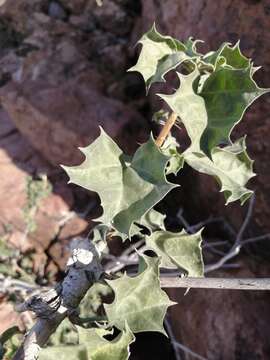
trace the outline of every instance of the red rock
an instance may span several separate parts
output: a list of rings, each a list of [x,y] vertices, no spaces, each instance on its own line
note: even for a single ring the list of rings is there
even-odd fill
[[[10,233],[7,239],[11,245],[23,252],[33,248],[41,252],[47,249],[60,230],[62,218],[67,215],[74,203],[74,201],[71,189],[66,183],[57,181],[54,185],[52,193],[42,199],[38,206],[37,212],[33,214],[33,220],[36,225],[36,230],[32,233],[28,233],[24,210],[27,203],[27,179],[31,173],[38,173],[42,170],[50,172],[51,170],[46,163],[17,131],[7,115],[2,111],[0,114],[0,166],[1,170],[0,185],[0,214],[1,234],[5,233],[8,226]]]
[[[16,125],[24,135],[28,138],[35,148],[39,150],[45,158],[55,165],[64,164],[73,164],[77,163],[83,159],[82,155],[76,150],[78,146],[85,146],[92,142],[99,134],[99,130],[98,126],[102,126],[113,138],[119,138],[128,150],[137,146],[137,142],[140,137],[140,133],[135,135],[135,140],[133,134],[125,133],[126,138],[122,135],[126,127],[141,128],[143,120],[137,113],[119,102],[105,97],[95,90],[90,87],[91,82],[80,77],[56,88],[42,89],[38,90],[38,84],[34,83],[24,84],[23,89],[16,84],[8,89],[1,89],[1,97],[2,103],[5,109],[10,115]]]
[[[25,37],[18,42],[16,52],[13,48],[0,58],[0,69],[4,68],[11,80],[0,90],[1,103],[19,129],[33,146],[54,166],[63,163],[71,165],[82,161],[82,156],[76,148],[90,144],[98,135],[100,125],[128,151],[134,151],[139,143],[146,139],[147,125],[141,115],[128,105],[106,96],[106,89],[114,82],[120,83],[127,67],[127,43],[125,39],[131,29],[133,20],[122,3],[117,1],[105,1],[103,7],[98,7],[95,1],[71,1],[59,2],[64,11],[70,11],[70,21],[62,21],[50,16],[49,7],[41,0],[36,0],[30,8],[27,0],[13,0],[7,2],[0,10],[0,15],[9,20],[9,26],[23,33]],[[87,25],[92,23],[92,29],[87,29],[83,26],[71,20],[74,15]],[[13,66],[9,67],[11,55]],[[96,27],[95,23],[100,23],[102,27]],[[113,97],[117,97],[116,90]]]
[[[21,316],[14,309],[13,304],[4,302],[0,304],[0,333],[1,335],[4,331],[13,326],[19,326],[22,330],[26,328],[25,327]]]
[[[56,242],[50,247],[48,251],[49,255],[53,261],[58,266],[60,270],[64,271],[65,270],[67,261],[69,257],[70,253],[67,241],[64,245],[63,241],[62,243]]]
[[[270,355],[268,333],[269,335],[269,321],[270,311],[269,294],[265,292],[228,290],[192,289],[184,296],[184,291],[177,289],[171,289],[169,293],[172,300],[179,302],[179,304],[170,308],[170,318],[177,341],[209,360],[224,359],[236,360],[257,359],[268,359]],[[245,269],[235,271],[231,272],[231,277],[242,278],[248,277],[265,276],[269,273],[269,266],[263,267],[262,265],[257,273],[247,269],[247,262],[244,261]],[[221,277],[229,277],[228,273],[223,271],[219,271],[215,275]]]
[[[81,218],[75,216],[66,223],[61,230],[59,234],[58,239],[61,243],[61,241],[65,241],[74,237],[81,235],[85,232],[88,227],[89,229],[89,221],[87,221]]]

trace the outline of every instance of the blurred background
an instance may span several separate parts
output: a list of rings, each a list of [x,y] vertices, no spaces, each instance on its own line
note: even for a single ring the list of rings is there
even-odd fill
[[[242,52],[263,68],[255,74],[260,87],[270,87],[270,0],[104,0],[101,7],[95,0],[0,0],[0,270],[2,282],[0,288],[0,333],[15,323],[25,330],[33,321],[30,314],[19,315],[12,309],[17,293],[10,291],[3,279],[7,277],[41,285],[49,285],[62,278],[69,252],[68,245],[74,237],[87,234],[93,225],[92,221],[100,212],[98,196],[67,183],[67,178],[59,165],[78,165],[83,158],[77,148],[89,144],[99,135],[99,124],[119,143],[125,152],[131,153],[148,137],[150,129],[157,135],[157,126],[151,121],[153,113],[162,107],[162,102],[154,95],[157,91],[172,92],[167,85],[156,85],[146,98],[143,79],[136,73],[126,73],[127,69],[136,63],[139,49],[135,45],[142,35],[155,22],[160,33],[186,40],[189,36],[206,41],[199,46],[201,51],[216,50],[223,41],[235,42],[239,39]],[[213,290],[191,290],[185,297],[183,291],[171,289],[170,296],[180,304],[170,309],[169,319],[175,339],[205,358],[215,360],[257,360],[270,359],[270,294],[266,292],[223,291]],[[255,170],[257,177],[250,182],[249,187],[255,190],[256,197],[244,238],[254,239],[260,236],[262,241],[251,241],[229,267],[218,269],[212,276],[243,277],[270,277],[270,249],[268,233],[270,233],[270,143],[269,138],[270,124],[269,119],[270,97],[266,95],[259,99],[248,111],[243,122],[234,130],[235,139],[246,133],[250,157],[255,160]],[[165,199],[167,218],[175,228],[206,221],[205,236],[212,240],[224,242],[224,246],[208,255],[216,259],[226,251],[226,246],[233,241],[247,215],[247,205],[241,207],[239,203],[224,207],[224,198],[213,178],[195,173],[187,165],[178,180],[182,186]],[[132,359],[177,359],[169,340],[156,334],[138,335],[139,340],[132,348]],[[185,131],[174,130],[181,144],[187,141]],[[112,254],[121,254],[121,244],[111,244]],[[180,351],[181,359],[191,360],[195,356],[186,351]],[[174,217],[180,209],[182,215],[180,220]]]

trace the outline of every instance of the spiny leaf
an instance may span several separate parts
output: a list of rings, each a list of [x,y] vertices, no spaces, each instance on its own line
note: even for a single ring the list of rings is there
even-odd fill
[[[105,339],[104,336],[111,333],[110,332],[102,329],[90,329],[78,328],[79,334],[80,343],[86,347],[88,355],[88,359],[93,360],[127,360],[129,357],[129,345],[136,340],[133,334],[126,323],[124,329],[115,339],[110,341]]]
[[[80,150],[85,154],[86,158],[84,162],[79,166],[71,167],[64,167],[70,178],[71,182],[98,193],[101,199],[101,204],[103,208],[103,215],[97,220],[108,226],[115,228],[120,233],[130,237],[130,229],[133,223],[139,220],[172,189],[178,186],[167,181],[165,177],[165,170],[168,158],[160,152],[152,137],[144,144],[139,147],[130,162],[125,162],[123,153],[111,138],[101,129],[101,135],[89,146]]]
[[[234,127],[242,118],[247,108],[251,105],[253,101],[270,90],[259,88],[251,77],[250,68],[237,70],[228,68],[221,68],[213,73],[207,78],[199,95],[204,99],[205,104],[205,108],[207,112],[207,126],[204,131],[200,140],[200,146],[207,156],[211,157],[211,152],[214,147],[225,142],[230,142],[230,135]]]
[[[249,157],[246,150],[245,138],[242,138],[232,145],[222,148],[215,147],[212,152],[212,162],[203,152],[190,152],[188,149],[184,154],[185,161],[194,169],[202,173],[214,176],[217,179],[221,186],[221,191],[223,191],[226,199],[226,204],[235,201],[239,199],[242,205],[250,197],[253,192],[249,190],[245,187],[248,181],[256,175],[253,172],[253,162]]]
[[[240,41],[238,41],[234,46],[230,46],[230,44],[226,43],[222,50],[220,54],[220,56],[225,58],[226,64],[228,66],[229,66],[234,69],[244,69],[249,68],[250,64],[250,59],[249,59],[242,54],[240,48]]]
[[[155,231],[159,229],[165,229],[164,221],[166,217],[167,216],[159,212],[154,209],[151,209],[148,213],[144,215],[139,224],[145,227],[151,232]]]
[[[61,360],[88,360],[89,358],[85,346],[79,345],[62,345],[58,346],[50,346],[41,350],[39,354],[39,360],[56,360],[54,359]]]
[[[171,108],[180,118],[186,129],[189,136],[191,140],[191,146],[193,151],[200,151],[200,142],[201,136],[203,132],[207,125],[207,114],[204,100],[201,96],[197,95],[194,91],[194,85],[198,81],[200,74],[197,68],[191,74],[185,75],[177,73],[180,81],[180,87],[176,90],[174,94],[170,95],[159,94],[160,97],[166,101]]]
[[[169,36],[164,36],[157,32],[154,24],[153,26],[139,41],[142,45],[142,49],[138,61],[136,65],[129,69],[129,71],[137,71],[141,73],[145,81],[147,90],[148,90],[153,83],[158,82],[164,82],[164,76],[171,70],[175,68],[184,61],[192,58],[186,54],[185,55],[186,46],[179,41]]]
[[[178,114],[186,128],[191,140],[191,145],[182,155],[185,161],[192,167],[200,172],[208,174],[216,177],[221,185],[221,189],[224,193],[227,203],[240,199],[242,204],[249,198],[252,192],[245,187],[249,179],[254,176],[252,169],[252,162],[246,152],[246,148],[244,139],[239,140],[236,144],[223,148],[223,149],[216,147],[212,150],[212,160],[205,155],[200,148],[201,137],[207,125],[208,117],[204,100],[199,95],[194,92],[194,87],[198,78],[199,74],[196,69],[194,72],[186,76],[179,74],[180,82],[180,88],[172,95],[161,95],[173,110]]]
[[[100,257],[105,253],[108,253],[107,239],[107,235],[109,230],[109,227],[103,224],[97,224],[91,231],[90,236],[91,240],[94,244],[97,251]]]
[[[202,61],[203,63],[212,65],[213,69],[211,70],[215,70],[218,64],[219,65],[225,65],[223,64],[227,62],[226,61],[225,57],[221,57],[222,51],[223,53],[224,48],[230,45],[230,44],[226,42],[224,43],[223,43],[217,51],[212,51],[208,53],[202,57]]]
[[[204,43],[204,41],[202,40],[194,40],[193,37],[189,37],[187,41],[184,44],[186,49],[186,53],[190,56],[193,57],[197,57],[202,55],[197,50],[197,44],[200,43]]]
[[[200,277],[204,275],[201,245],[202,240],[201,235],[201,231],[190,235],[184,231],[177,233],[166,231],[157,231],[146,237],[146,242],[147,246],[156,252],[161,258],[161,267],[170,268],[180,268],[185,270],[188,272],[188,276],[195,277]]]
[[[246,69],[250,67],[251,61],[246,57],[242,53],[240,49],[240,40],[233,46],[227,42],[223,43],[217,51],[212,51],[208,53],[202,57],[201,61],[207,64],[211,64],[213,66],[213,70],[220,67],[225,67],[233,69]]]
[[[145,236],[145,232],[143,232],[144,228],[145,228],[151,233],[156,230],[165,229],[164,221],[166,217],[166,215],[160,213],[154,209],[152,209],[146,213],[141,219],[132,225],[131,230],[130,232],[131,236],[136,236],[135,235],[143,237]],[[121,236],[121,234],[114,234],[117,236]]]
[[[184,164],[184,159],[182,155],[178,152],[179,145],[176,139],[171,135],[168,135],[166,139],[162,146],[161,150],[165,155],[170,157],[166,170],[166,175],[172,174],[177,175],[178,172],[183,168]]]
[[[159,275],[159,258],[152,258],[145,255],[140,257],[144,264],[144,271],[135,277],[130,277],[125,274],[119,279],[111,281],[107,281],[112,288],[115,294],[115,298],[112,304],[105,305],[105,309],[110,325],[114,325],[119,329],[123,329],[126,320],[132,332],[157,331],[166,334],[163,325],[164,317],[166,313],[168,306],[175,304],[170,301],[166,293],[160,288]]]

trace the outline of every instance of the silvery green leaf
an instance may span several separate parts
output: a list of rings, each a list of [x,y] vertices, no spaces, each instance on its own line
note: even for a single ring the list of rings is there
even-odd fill
[[[176,139],[176,138],[171,135],[169,135],[164,142],[161,148],[161,150],[165,155],[169,157],[169,161],[166,169],[166,173],[167,175],[172,174],[177,175],[178,172],[183,168],[184,164],[184,159],[182,154],[178,151],[179,145]]]
[[[177,114],[178,114],[186,128],[191,141],[191,145],[182,155],[185,161],[196,170],[216,177],[221,185],[221,189],[224,193],[227,203],[240,199],[242,204],[248,199],[252,192],[246,188],[246,184],[250,178],[254,176],[252,169],[252,162],[249,158],[246,152],[245,141],[242,139],[234,145],[230,145],[222,149],[215,146],[211,152],[212,159],[208,158],[201,149],[201,142],[202,136],[206,131],[208,122],[213,120],[217,103],[213,103],[209,111],[207,104],[201,96],[194,91],[194,85],[199,77],[199,73],[196,69],[194,72],[186,76],[179,74],[180,81],[181,81],[179,89],[172,95],[160,95]],[[211,95],[214,99],[221,97],[218,92]],[[220,118],[224,120],[223,125],[227,124],[224,118],[224,114],[220,111]],[[232,103],[229,111],[238,106]],[[223,69],[227,72],[235,72],[238,70],[233,70]],[[209,112],[213,114],[210,118],[208,116]],[[209,91],[209,99],[212,98]]]
[[[136,65],[129,69],[129,71],[137,71],[141,73],[145,82],[147,91],[154,82],[164,82],[164,76],[171,70],[177,67],[183,62],[187,60],[191,60],[191,57],[185,53],[186,49],[185,45],[179,41],[169,36],[162,36],[156,29],[154,24],[153,26],[139,41],[142,47],[138,61]]]
[[[245,187],[247,183],[255,175],[253,171],[253,162],[249,157],[246,150],[245,138],[242,138],[232,145],[222,148],[217,147],[212,150],[212,161],[202,152],[192,152],[188,150],[184,153],[185,161],[194,169],[202,173],[214,176],[221,186],[220,191],[223,191],[226,200],[226,204],[238,200],[243,204],[250,197],[253,192]]]
[[[200,140],[200,148],[207,156],[211,157],[211,152],[214,147],[223,143],[230,143],[230,135],[235,125],[239,123],[248,107],[259,97],[270,90],[259,88],[251,76],[251,68],[237,70],[228,68],[220,68],[211,74],[206,80],[199,95],[203,98],[207,115],[207,125],[204,130]]]
[[[84,345],[87,350],[89,360],[127,360],[130,354],[129,349],[130,344],[136,340],[133,334],[125,322],[125,326],[122,332],[114,339],[110,341],[105,339],[104,336],[112,332],[101,329],[90,329],[78,328],[79,334],[80,344]]]
[[[145,144],[141,145],[135,153],[130,162],[125,162],[124,154],[112,139],[101,129],[101,135],[89,146],[81,149],[85,156],[85,160],[81,165],[73,167],[63,167],[69,175],[71,182],[98,193],[100,197],[103,210],[103,215],[96,220],[114,229],[128,237],[130,236],[130,230],[133,223],[138,221],[169,192],[178,185],[170,183],[166,180],[165,171],[168,159],[157,147],[152,137]]]
[[[224,58],[226,62],[226,65],[232,68],[233,69],[245,69],[250,67],[250,59],[249,59],[243,55],[240,49],[240,41],[239,41],[233,46],[230,45],[232,44],[226,43],[226,44],[223,48],[220,54],[220,56]]]
[[[207,113],[205,103],[203,98],[199,95],[195,93],[194,88],[200,77],[199,69],[195,69],[191,74],[185,75],[177,73],[180,81],[180,87],[172,95],[158,94],[170,107],[179,117],[184,125],[191,140],[191,147],[193,151],[200,151],[200,142],[202,134],[207,125]]]
[[[45,348],[40,351],[38,359],[41,360],[56,360],[54,359],[61,360],[88,360],[89,358],[85,346],[81,345],[61,345],[59,346],[49,346]]]
[[[105,309],[110,325],[115,326],[121,330],[125,327],[126,320],[132,332],[156,331],[165,334],[163,323],[168,306],[175,304],[170,301],[166,293],[160,288],[159,273],[160,258],[152,258],[145,255],[140,257],[145,266],[140,266],[143,271],[134,277],[130,277],[125,273],[121,278],[107,282],[112,288],[115,294],[115,298],[112,304],[105,305]]]
[[[91,240],[94,244],[97,251],[100,257],[105,253],[108,253],[107,239],[107,235],[109,230],[109,227],[103,224],[98,224],[91,230],[90,235]]]
[[[202,253],[201,245],[202,241],[201,234],[201,230],[195,234],[187,234],[184,230],[179,233],[171,232],[162,230],[164,231],[157,231],[146,237],[146,242],[147,246],[156,252],[161,258],[161,267],[170,268],[178,268],[186,270],[188,272],[188,276],[195,277],[201,277],[204,273]]]

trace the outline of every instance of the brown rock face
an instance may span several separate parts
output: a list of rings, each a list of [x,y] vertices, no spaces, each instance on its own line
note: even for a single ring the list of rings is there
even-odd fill
[[[25,216],[25,209],[29,201],[29,195],[27,191],[27,181],[29,174],[33,176],[37,174],[44,173],[50,174],[52,170],[50,166],[39,156],[36,153],[29,143],[24,139],[11,122],[7,114],[2,110],[0,113],[0,160],[1,166],[0,189],[0,229],[2,228],[0,236],[5,235],[9,228],[10,234],[8,241],[16,248],[23,252],[33,248],[38,252],[43,252],[49,247],[51,243],[60,232],[65,233],[66,238],[70,237],[77,231],[76,235],[78,235],[87,227],[87,223],[74,215],[71,225],[68,220],[62,226],[62,220],[66,217],[73,205],[74,201],[71,189],[66,183],[59,180],[55,183],[51,192],[41,200],[37,208],[37,211],[33,212],[33,220],[36,225],[34,231],[27,232],[27,219]],[[76,227],[77,222],[81,225]]]
[[[103,7],[98,7],[95,1],[72,1],[64,2],[36,0],[30,7],[28,1],[7,1],[0,11],[5,26],[12,39],[16,38],[16,42],[6,43],[5,49],[0,56],[0,74],[3,86],[0,91],[0,99],[3,106],[19,129],[36,149],[50,162],[56,166],[60,163],[74,164],[81,160],[81,155],[75,148],[90,144],[99,134],[98,126],[102,126],[112,137],[116,138],[127,151],[133,151],[145,138],[147,126],[141,115],[129,105],[119,101],[117,97],[124,100],[123,79],[127,66],[127,37],[133,25],[133,16],[128,14],[125,5],[117,1],[105,1]],[[107,93],[113,94],[113,98],[108,98]]]
[[[269,318],[270,314],[269,295],[267,292],[259,291],[215,290],[191,289],[185,297],[181,290],[172,289],[169,292],[172,299],[178,301],[178,305],[171,307],[170,312],[171,320],[174,325],[174,332],[180,342],[188,347],[192,350],[209,360],[264,360],[269,359],[270,355],[269,338],[268,340],[269,328]],[[239,270],[230,275],[236,277],[251,277],[258,276],[258,273],[248,270]],[[260,269],[260,274],[269,274],[269,266]],[[218,276],[223,277],[229,276],[220,270]],[[183,358],[188,360],[192,358],[187,355]]]
[[[241,49],[245,55],[251,57],[257,65],[262,65],[263,69],[259,71],[256,75],[259,84],[266,87],[270,87],[270,67],[269,28],[270,14],[269,1],[265,0],[257,1],[218,1],[214,2],[210,0],[185,0],[179,1],[169,0],[161,1],[147,0],[142,2],[143,8],[143,14],[135,29],[134,41],[156,21],[157,27],[161,32],[185,40],[190,36],[206,41],[201,50],[216,50],[222,42],[228,41],[234,43],[239,39]],[[253,228],[255,233],[257,228],[261,231],[269,231],[269,224],[270,208],[269,201],[270,191],[269,187],[270,181],[270,169],[268,165],[268,160],[270,156],[270,145],[267,135],[270,131],[268,118],[270,102],[269,95],[265,95],[250,108],[242,122],[232,134],[235,139],[247,133],[247,142],[250,156],[255,160],[255,170],[258,175],[252,182],[251,186],[256,192],[257,197],[253,220]],[[206,209],[205,218],[209,215],[225,214],[237,228],[243,219],[243,213],[239,204],[229,205],[225,211],[223,195],[218,193],[218,187],[210,177],[192,174],[188,179],[185,193],[188,197],[186,211],[191,204],[193,209],[190,213],[202,213],[201,208]],[[156,97],[152,98],[153,107],[157,108]],[[196,193],[196,199],[192,194]]]
[[[131,137],[141,135],[135,132],[144,123],[140,115],[118,101],[104,96],[91,86],[91,78],[82,76],[53,88],[39,89],[37,82],[30,83],[21,87],[14,83],[3,89],[1,98],[4,108],[9,113],[17,127],[28,138],[32,145],[42,153],[45,158],[55,165],[64,164],[77,164],[82,158],[77,148],[88,145],[100,134],[99,125],[113,137],[117,138],[126,150],[133,150],[137,143]]]

